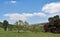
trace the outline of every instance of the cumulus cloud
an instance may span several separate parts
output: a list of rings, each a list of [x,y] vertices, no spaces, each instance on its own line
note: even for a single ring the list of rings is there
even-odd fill
[[[3,15],[10,18],[10,20],[16,20],[14,21],[22,20],[26,20],[28,18],[35,16],[47,16],[43,13],[23,13],[21,14],[17,13],[14,13],[10,14],[5,14]]]
[[[47,12],[47,13],[52,14],[60,12],[60,2],[52,2],[54,3],[49,3],[44,5],[42,9],[42,11]]]

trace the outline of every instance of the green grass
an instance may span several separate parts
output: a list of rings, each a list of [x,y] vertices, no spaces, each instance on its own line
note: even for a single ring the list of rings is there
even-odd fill
[[[38,32],[36,33],[32,32],[34,33],[30,32],[21,32],[19,33],[11,31],[4,31],[0,29],[0,37],[60,37],[60,34],[56,34],[50,33],[39,32],[38,34]]]

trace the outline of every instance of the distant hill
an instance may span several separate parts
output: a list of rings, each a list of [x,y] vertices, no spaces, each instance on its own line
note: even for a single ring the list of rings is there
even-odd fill
[[[47,23],[39,23],[37,24],[32,24],[30,25],[35,25],[40,26],[38,25],[42,26],[46,24]]]

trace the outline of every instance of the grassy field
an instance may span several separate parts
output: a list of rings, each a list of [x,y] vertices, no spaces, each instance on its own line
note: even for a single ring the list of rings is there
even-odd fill
[[[27,32],[20,32],[20,33],[9,31],[4,31],[0,29],[0,37],[60,37],[60,34],[46,33],[42,32],[37,33]]]

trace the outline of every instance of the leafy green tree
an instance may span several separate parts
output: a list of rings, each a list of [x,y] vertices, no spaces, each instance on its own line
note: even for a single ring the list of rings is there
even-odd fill
[[[23,21],[21,20],[20,20],[15,23],[17,26],[18,34],[20,30],[22,30]]]
[[[26,21],[25,20],[24,25],[28,25],[30,24]]]
[[[7,20],[4,20],[3,23],[3,27],[6,32],[9,24]]]
[[[48,20],[50,25],[54,25],[54,21],[53,17],[52,17],[48,18]]]
[[[23,30],[26,31],[28,30],[29,23],[26,21],[25,21],[23,26]]]
[[[59,15],[57,15],[53,17],[55,19],[53,20],[58,20],[59,19]]]
[[[24,21],[20,20],[19,19],[18,24],[20,28],[18,29],[22,30],[23,28],[24,23],[22,22]]]
[[[19,34],[19,27],[18,22],[14,23],[16,24],[18,32]]]

